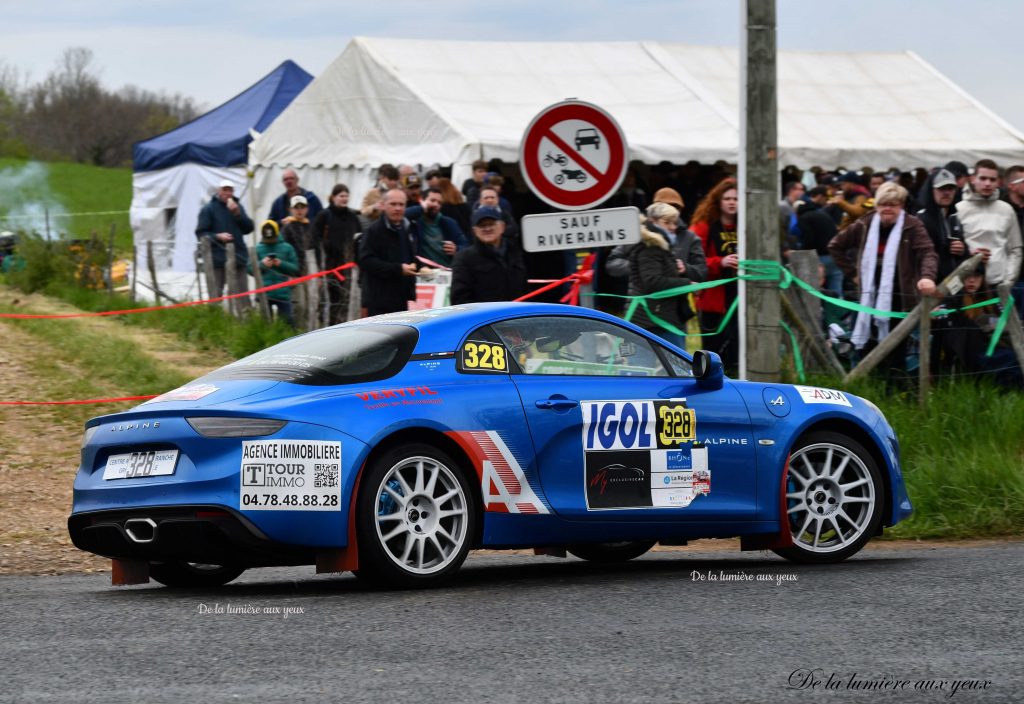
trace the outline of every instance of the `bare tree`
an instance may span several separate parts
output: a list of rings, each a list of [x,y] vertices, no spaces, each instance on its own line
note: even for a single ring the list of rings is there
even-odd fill
[[[24,143],[32,156],[47,159],[67,159],[99,165],[125,165],[130,163],[132,143],[166,131],[194,118],[198,111],[193,100],[178,94],[167,96],[128,86],[113,93],[102,86],[92,50],[73,46],[63,52],[55,68],[43,81],[22,90],[8,89],[7,84],[17,85],[17,73],[4,73],[0,65],[0,116],[13,134],[6,135],[0,127],[0,148],[12,141]]]

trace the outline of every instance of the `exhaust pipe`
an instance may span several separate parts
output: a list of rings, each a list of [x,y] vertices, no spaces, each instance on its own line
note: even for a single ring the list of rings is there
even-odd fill
[[[156,536],[157,524],[152,519],[148,518],[134,518],[126,520],[123,528],[129,539],[138,544],[152,543]]]

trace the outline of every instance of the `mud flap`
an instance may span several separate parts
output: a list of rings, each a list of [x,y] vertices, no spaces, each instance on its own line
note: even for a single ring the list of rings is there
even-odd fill
[[[111,581],[112,585],[119,586],[139,584],[146,584],[150,582],[149,567],[149,563],[144,561],[140,561],[116,559],[112,559]]]

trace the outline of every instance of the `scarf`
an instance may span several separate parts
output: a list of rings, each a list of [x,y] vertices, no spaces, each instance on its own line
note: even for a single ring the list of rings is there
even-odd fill
[[[860,282],[861,286],[860,305],[882,311],[891,312],[897,255],[905,219],[905,211],[901,211],[887,241],[883,257],[881,280],[876,284],[875,279],[880,231],[880,218],[877,214],[872,218],[860,263]],[[862,349],[870,338],[872,317],[878,332],[878,339],[881,340],[889,334],[890,318],[873,315],[863,311],[858,313],[851,341],[856,349]]]

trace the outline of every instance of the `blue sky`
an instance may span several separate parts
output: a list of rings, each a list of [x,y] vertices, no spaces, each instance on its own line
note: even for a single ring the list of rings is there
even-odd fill
[[[130,83],[149,90],[185,93],[209,109],[235,95],[288,57],[316,76],[341,53],[351,36],[489,40],[660,41],[736,46],[740,38],[741,0],[634,0],[630,2],[526,0],[498,3],[464,0],[380,3],[316,0],[300,3],[225,0],[213,1],[43,0],[39,2],[0,0],[5,30],[0,49],[0,62],[38,79],[44,77],[65,47],[82,45],[93,50],[105,84],[113,88]],[[1024,132],[1024,92],[1020,85],[1024,4],[1021,0],[989,0],[983,4],[948,0],[864,0],[841,2],[822,0],[777,0],[777,24],[780,49],[855,51],[889,51],[912,50],[1014,126]]]

